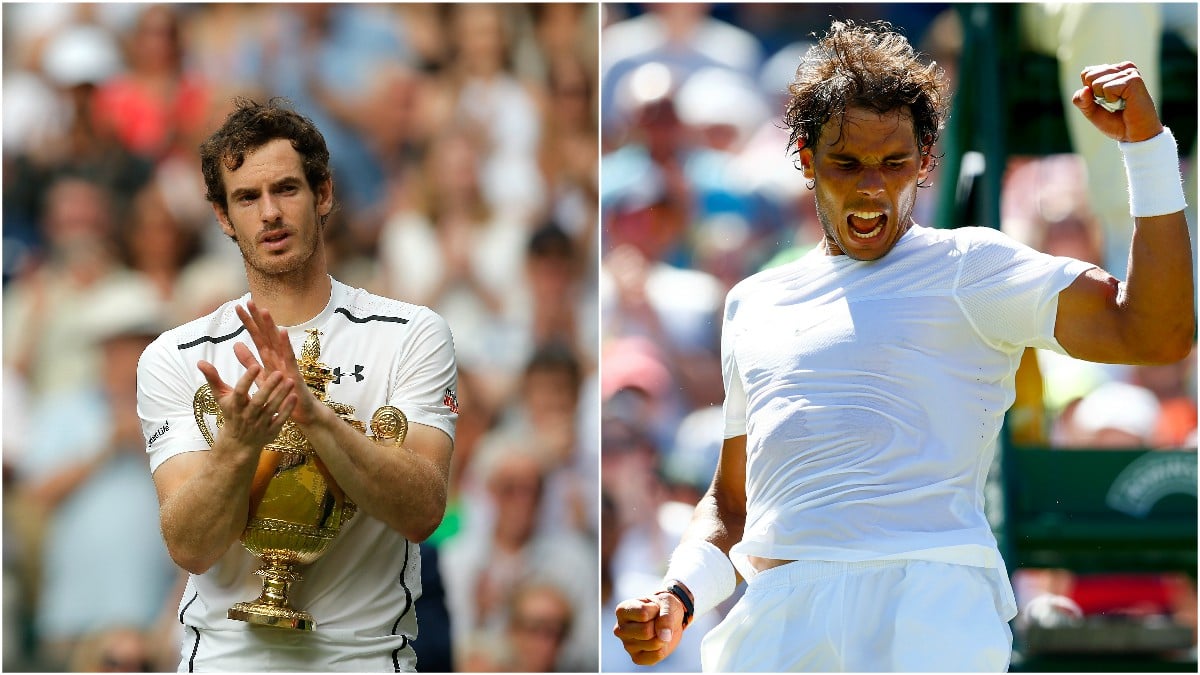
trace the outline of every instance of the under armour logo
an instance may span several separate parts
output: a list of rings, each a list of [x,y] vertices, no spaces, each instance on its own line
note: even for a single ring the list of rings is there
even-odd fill
[[[343,373],[340,367],[335,367],[333,372],[335,379],[331,380],[333,384],[340,384],[343,375],[354,377],[356,382],[361,382],[366,378],[362,374],[364,367],[363,365],[355,364],[353,373]]]

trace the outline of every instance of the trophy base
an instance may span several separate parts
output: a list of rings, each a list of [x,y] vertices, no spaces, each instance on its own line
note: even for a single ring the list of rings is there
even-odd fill
[[[227,615],[229,619],[244,621],[253,624],[280,628],[311,631],[315,626],[315,622],[311,614],[305,612],[282,607],[276,607],[255,602],[242,602],[236,604],[228,610]]]

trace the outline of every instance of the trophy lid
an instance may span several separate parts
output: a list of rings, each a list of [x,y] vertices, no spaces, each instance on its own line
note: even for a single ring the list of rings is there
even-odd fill
[[[333,371],[327,365],[319,361],[321,348],[319,338],[321,332],[315,328],[310,328],[305,331],[308,335],[301,349],[300,357],[297,362],[302,376],[309,388],[313,390],[319,400],[325,401],[327,384],[334,379]]]

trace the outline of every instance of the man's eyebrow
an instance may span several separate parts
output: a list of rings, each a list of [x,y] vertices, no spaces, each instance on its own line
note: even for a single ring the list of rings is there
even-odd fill
[[[268,187],[274,188],[297,185],[303,185],[302,177],[289,175],[272,182]],[[234,198],[251,195],[256,195],[260,191],[258,187],[245,187],[235,189],[230,192],[230,196]]]
[[[836,161],[859,161],[861,156],[838,152],[828,152],[826,158]],[[886,161],[911,158],[915,154],[911,151],[905,150],[901,150],[883,156],[881,160]]]

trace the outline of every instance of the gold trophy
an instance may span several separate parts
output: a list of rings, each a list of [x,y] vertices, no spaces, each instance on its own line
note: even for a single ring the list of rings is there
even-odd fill
[[[303,578],[295,566],[310,564],[323,554],[344,525],[356,513],[356,507],[338,486],[296,424],[289,419],[274,440],[263,448],[251,488],[249,518],[241,537],[242,544],[264,564],[254,573],[264,578],[261,595],[254,601],[236,603],[227,613],[228,618],[262,625],[311,631],[316,624],[311,614],[291,607],[287,594],[292,583]],[[326,386],[334,377],[330,368],[318,360],[320,355],[319,331],[310,328],[297,363],[307,386],[341,418],[361,433],[367,434],[363,423],[353,417],[354,407],[326,399]],[[408,424],[405,414],[394,406],[384,406],[375,411],[371,421],[372,440],[382,445],[400,445],[406,437]],[[195,419],[210,448],[215,441],[203,416],[215,415],[218,430],[225,420],[209,387],[206,383],[198,389],[193,400]]]

